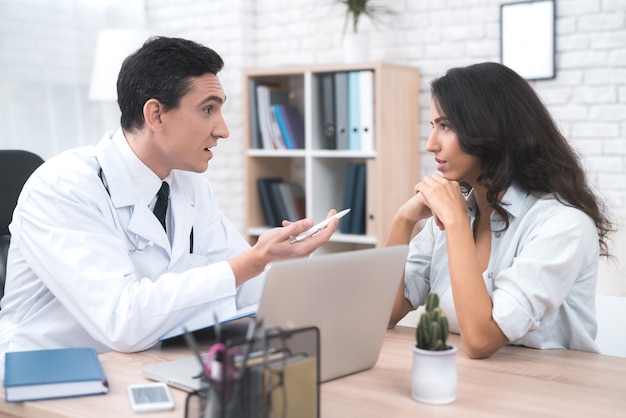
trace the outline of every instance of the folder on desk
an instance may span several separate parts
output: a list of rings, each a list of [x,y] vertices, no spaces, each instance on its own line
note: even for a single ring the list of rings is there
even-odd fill
[[[109,391],[108,383],[95,350],[88,347],[47,349],[27,351],[9,352],[5,353],[5,374],[4,378],[5,398],[6,402],[20,402],[34,400],[105,394]]]

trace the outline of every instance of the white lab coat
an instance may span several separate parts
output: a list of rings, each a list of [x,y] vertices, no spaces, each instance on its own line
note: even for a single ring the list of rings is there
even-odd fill
[[[12,234],[5,295],[0,312],[0,370],[5,351],[74,346],[90,346],[101,352],[112,350],[130,352],[150,348],[162,336],[183,323],[193,329],[213,324],[215,312],[220,319],[234,316],[237,308],[258,302],[263,280],[262,275],[236,290],[233,272],[226,260],[246,250],[250,246],[219,209],[206,177],[201,174],[174,170],[170,177],[170,218],[171,244],[158,221],[134,190],[137,182],[155,181],[160,186],[160,179],[145,167],[130,150],[121,131],[110,137],[108,133],[96,147],[90,146],[68,151],[44,163],[27,182],[19,199],[10,228]],[[193,226],[193,254],[189,254],[191,226]],[[136,251],[129,238],[135,239],[138,248],[148,247],[145,251]],[[101,166],[109,193],[98,175]]]

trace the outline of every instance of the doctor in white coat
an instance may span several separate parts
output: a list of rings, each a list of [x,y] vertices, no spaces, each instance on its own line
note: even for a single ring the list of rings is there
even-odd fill
[[[336,228],[336,219],[324,230],[296,244],[291,244],[290,239],[312,226],[312,219],[306,219],[267,231],[252,248],[220,210],[204,172],[219,140],[230,135],[220,110],[226,98],[217,74],[223,66],[222,58],[211,49],[188,40],[159,37],[148,41],[124,62],[118,80],[118,100],[122,114],[120,130],[105,135],[97,145],[70,150],[48,160],[29,179],[20,195],[10,228],[12,236],[8,260],[5,294],[0,306],[0,377],[3,373],[4,352],[11,351],[78,346],[93,346],[99,353],[111,350],[133,352],[149,348],[163,336],[183,325],[196,328],[212,324],[215,313],[219,319],[232,317],[239,308],[259,302],[264,267],[273,260],[307,256],[327,241]],[[152,212],[156,194],[164,180],[170,187],[169,203],[164,229]]]

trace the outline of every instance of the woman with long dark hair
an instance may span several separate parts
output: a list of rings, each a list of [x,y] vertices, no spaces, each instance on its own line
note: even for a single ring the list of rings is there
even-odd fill
[[[564,348],[596,352],[595,293],[599,255],[609,256],[607,240],[613,228],[601,201],[588,184],[584,170],[575,151],[560,132],[548,111],[528,82],[506,66],[495,63],[483,63],[451,70],[433,82],[430,121],[433,129],[425,148],[433,154],[440,174],[427,176],[415,186],[415,195],[399,209],[394,219],[387,245],[410,243],[404,281],[398,292],[390,323],[393,327],[405,314],[423,304],[429,292],[437,292],[451,323],[451,329],[461,334],[465,352],[472,358],[488,357],[507,343],[538,348]],[[427,219],[420,232],[411,240],[415,224]]]

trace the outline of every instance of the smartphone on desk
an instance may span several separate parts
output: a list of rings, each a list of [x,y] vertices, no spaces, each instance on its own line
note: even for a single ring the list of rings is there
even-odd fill
[[[153,412],[170,410],[174,408],[174,403],[168,388],[166,384],[161,382],[157,382],[153,383],[148,383],[132,384],[128,386],[128,390],[131,406],[134,412]]]

